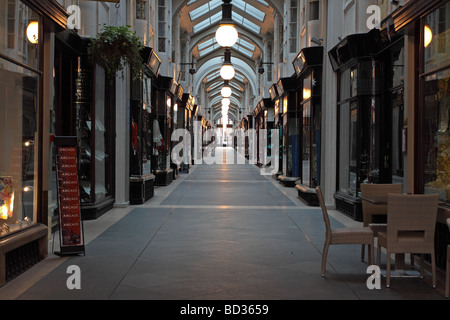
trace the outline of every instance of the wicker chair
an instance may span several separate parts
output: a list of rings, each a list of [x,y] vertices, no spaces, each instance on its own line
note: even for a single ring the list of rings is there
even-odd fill
[[[446,271],[446,279],[445,290],[445,294],[446,298],[448,298],[450,293],[450,245],[448,245],[447,248],[447,252]],[[447,218],[447,224],[450,232],[450,217],[448,220]]]
[[[370,227],[374,233],[374,237],[378,237],[378,232],[382,231],[386,232],[386,223],[374,223],[373,220],[374,216],[387,216],[387,205],[377,205],[370,203],[366,201],[362,201],[363,221],[363,227]],[[402,193],[402,188],[401,184],[361,184],[361,197],[380,196],[387,196],[388,193]],[[361,261],[364,261],[365,253],[365,245],[362,245],[361,252]]]
[[[331,229],[330,222],[327,210],[324,201],[322,192],[320,187],[316,187],[316,191],[322,211],[325,224],[326,228],[326,235],[324,247],[322,255],[322,277],[326,276],[325,275],[326,265],[327,256],[329,245],[342,244],[365,244],[369,245],[369,264],[373,264],[373,259],[374,241],[373,234],[372,230],[368,227],[356,228],[343,228]]]
[[[421,253],[421,264],[420,273],[423,278],[423,254],[427,253],[431,255],[432,269],[432,277],[433,287],[436,287],[436,268],[435,257],[434,240],[439,194],[420,195],[388,194],[388,201],[387,226],[387,232],[378,232],[377,261],[377,265],[380,266],[380,261],[381,247],[386,248],[387,265],[386,284],[390,288],[390,259],[391,253]]]

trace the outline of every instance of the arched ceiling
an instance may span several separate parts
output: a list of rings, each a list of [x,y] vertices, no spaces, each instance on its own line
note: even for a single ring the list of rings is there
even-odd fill
[[[223,62],[224,50],[215,40],[215,33],[222,17],[222,0],[174,0],[173,5],[174,14],[180,14],[180,34],[189,37],[189,52],[196,62],[196,72],[193,78],[193,94],[199,94],[199,90],[205,89],[208,104],[203,107],[211,110],[213,119],[221,118],[221,95],[220,91],[224,83],[218,72]],[[231,49],[231,61],[236,71],[236,77],[229,82],[233,91],[232,102],[229,109],[229,119],[236,119],[240,108],[243,108],[245,87],[249,86],[253,92],[257,92],[257,63],[263,51],[263,37],[267,34],[273,34],[274,20],[274,12],[281,12],[283,7],[283,0],[232,0],[232,17],[239,34],[239,40]]]

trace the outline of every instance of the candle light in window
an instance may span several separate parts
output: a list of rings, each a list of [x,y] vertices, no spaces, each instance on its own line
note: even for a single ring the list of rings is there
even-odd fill
[[[310,98],[311,96],[311,89],[304,88],[303,91],[303,99],[305,100]]]
[[[171,105],[171,98],[168,98],[167,101],[167,106],[170,107]]]
[[[178,110],[178,104],[176,103],[173,108],[176,113]]]
[[[29,147],[29,146],[34,144],[34,141],[30,140],[26,141],[25,140],[24,145],[25,147]]]
[[[10,177],[0,177],[0,219],[7,219],[11,217],[12,217],[13,213],[14,201],[14,191],[13,187],[12,178]]]

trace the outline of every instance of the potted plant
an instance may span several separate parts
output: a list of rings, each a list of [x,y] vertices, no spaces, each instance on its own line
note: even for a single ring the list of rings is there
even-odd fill
[[[132,29],[131,31],[130,26],[108,26],[104,24],[103,31],[96,35],[98,37],[93,38],[88,47],[88,53],[95,63],[96,63],[104,69],[109,79],[113,79],[120,70],[121,72],[121,79],[124,76],[123,69],[127,64],[131,67],[133,80],[139,78],[141,70],[145,67],[140,53],[144,46],[140,39]]]

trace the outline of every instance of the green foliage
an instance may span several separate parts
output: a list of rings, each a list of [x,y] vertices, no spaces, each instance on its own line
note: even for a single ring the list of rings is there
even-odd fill
[[[133,72],[133,80],[139,78],[141,71],[144,67],[140,53],[144,46],[140,39],[132,29],[131,31],[130,26],[108,26],[104,24],[103,31],[98,34],[96,38],[93,38],[88,48],[88,53],[95,63],[96,63],[104,69],[108,77],[112,79],[116,76],[117,72],[121,71],[121,77],[123,80],[123,70],[126,65],[130,66]]]

